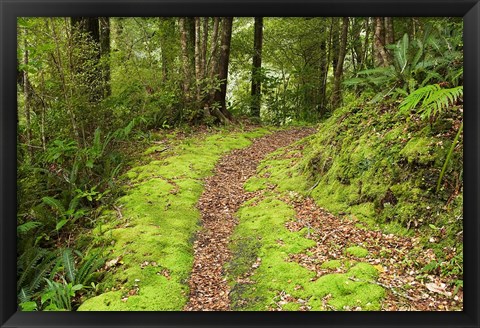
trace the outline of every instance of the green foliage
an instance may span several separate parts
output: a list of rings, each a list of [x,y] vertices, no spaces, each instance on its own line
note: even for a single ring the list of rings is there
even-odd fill
[[[385,46],[394,56],[391,65],[384,67],[370,68],[356,72],[354,76],[344,81],[344,86],[366,86],[370,88],[376,93],[371,101],[376,102],[388,97],[406,96],[421,88],[447,81],[454,86],[461,84],[463,75],[462,54],[462,36],[455,22],[447,22],[442,26],[436,25],[435,21],[427,23],[422,34],[414,38],[406,33],[396,44]],[[431,98],[432,102],[441,107],[441,101]],[[459,89],[452,88],[451,92],[458,94]],[[445,95],[437,95],[442,99],[449,92],[445,91]]]
[[[443,88],[438,84],[432,84],[420,88],[412,92],[404,99],[400,105],[400,111],[404,113],[416,108],[420,103],[420,109],[417,111],[421,118],[425,119],[435,117],[440,113],[458,102],[463,96],[463,86],[460,86],[452,88]]]
[[[98,252],[92,254],[87,257],[76,260],[71,249],[66,249],[55,251],[49,251],[35,247],[24,253],[19,257],[17,266],[20,274],[17,281],[18,301],[22,311],[47,310],[72,310],[73,300],[77,293],[84,293],[88,285],[94,277],[94,272],[100,268],[104,262],[104,258],[100,257],[100,253]],[[78,268],[75,263],[78,261],[79,263]]]
[[[47,287],[41,298],[41,303],[45,310],[50,311],[48,310],[58,311],[63,310],[72,311],[72,299],[75,295],[77,291],[83,288],[82,284],[72,285],[72,283],[68,283],[63,279],[59,282],[49,280],[45,279],[47,283]]]

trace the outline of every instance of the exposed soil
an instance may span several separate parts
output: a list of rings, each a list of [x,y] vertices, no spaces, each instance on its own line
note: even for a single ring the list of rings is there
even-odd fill
[[[202,228],[196,237],[194,244],[194,262],[191,276],[189,281],[190,293],[190,298],[184,310],[189,311],[230,311],[229,287],[225,278],[223,268],[225,263],[231,259],[231,255],[228,246],[229,239],[237,222],[234,215],[242,203],[253,196],[252,193],[245,192],[243,188],[244,182],[256,173],[257,165],[265,156],[279,148],[284,147],[315,132],[314,128],[301,128],[277,132],[257,139],[247,148],[233,151],[219,161],[214,171],[214,175],[205,180],[205,188],[197,206],[201,213],[201,222]]]

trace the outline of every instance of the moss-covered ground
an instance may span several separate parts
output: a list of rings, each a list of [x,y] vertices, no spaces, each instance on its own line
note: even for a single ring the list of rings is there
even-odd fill
[[[161,310],[181,310],[187,301],[188,293],[187,281],[193,261],[192,241],[195,233],[199,228],[199,212],[195,206],[203,190],[202,180],[211,173],[218,159],[228,151],[250,145],[253,138],[268,134],[270,130],[261,128],[248,132],[237,132],[225,131],[213,134],[208,134],[202,138],[197,137],[185,139],[164,152],[165,145],[156,145],[144,151],[144,156],[149,159],[146,164],[132,167],[124,176],[125,182],[130,186],[126,194],[118,200],[115,210],[103,214],[103,223],[96,228],[93,233],[96,237],[108,241],[106,269],[107,275],[97,287],[99,295],[84,301],[79,310],[112,311]],[[157,152],[161,152],[161,156],[151,157]]]
[[[437,182],[452,141],[458,129],[458,118],[453,113],[446,113],[432,122],[422,121],[411,115],[399,115],[395,104],[383,104],[384,108],[363,104],[361,109],[357,104],[353,104],[337,110],[326,120],[319,125],[318,133],[300,142],[297,147],[277,151],[260,165],[258,176],[247,181],[244,189],[251,191],[265,189],[269,184],[277,186],[278,191],[290,191],[311,197],[322,207],[337,215],[359,219],[363,227],[382,230],[387,233],[411,236],[418,232],[426,248],[432,248],[438,258],[435,269],[443,268],[443,274],[458,278],[461,274],[463,263],[463,169],[463,151],[462,140],[456,148],[442,180],[440,191],[436,191]]]
[[[258,167],[257,174],[244,184],[244,190],[256,196],[243,204],[237,214],[239,222],[231,238],[230,246],[233,257],[226,267],[227,277],[231,289],[230,298],[232,310],[384,310],[382,302],[392,294],[379,280],[385,281],[387,266],[383,265],[396,252],[396,269],[406,273],[405,280],[391,279],[397,289],[417,288],[425,294],[427,283],[438,287],[445,281],[449,290],[462,285],[463,273],[463,249],[462,232],[463,208],[462,145],[457,146],[437,192],[437,181],[457,128],[455,115],[447,113],[431,122],[421,121],[412,115],[399,115],[394,104],[366,105],[360,108],[354,103],[337,110],[319,126],[318,133],[268,155]],[[126,195],[119,199],[115,210],[105,214],[104,224],[95,228],[94,235],[109,241],[107,268],[108,274],[99,286],[99,295],[83,302],[79,310],[181,310],[188,300],[187,280],[193,263],[192,241],[195,233],[199,228],[199,213],[195,206],[203,190],[202,180],[210,174],[220,156],[233,149],[249,146],[251,139],[269,133],[265,128],[246,133],[221,132],[200,138],[188,138],[166,152],[163,145],[150,148],[143,153],[151,159],[147,164],[134,166],[124,176],[130,187]],[[308,225],[298,230],[290,229],[289,223],[295,222],[298,209],[291,205],[307,198],[346,223],[343,227],[354,228],[357,241],[360,230],[365,230],[365,242],[343,242],[329,245],[338,256],[327,258],[311,255],[329,235],[313,238],[318,231]],[[396,236],[406,236],[405,248],[390,250],[388,242],[396,243]],[[311,266],[297,259],[323,258],[322,262]],[[398,263],[406,249],[415,252]],[[414,259],[417,253],[422,261]]]
[[[285,227],[285,223],[294,219],[294,210],[286,203],[271,195],[261,200],[254,199],[244,205],[238,212],[239,223],[232,238],[232,251],[234,257],[228,268],[230,282],[232,287],[231,294],[232,306],[234,310],[262,311],[269,310],[299,310],[302,306],[312,310],[342,310],[349,309],[380,310],[384,289],[370,281],[377,279],[378,273],[374,266],[360,261],[349,262],[349,269],[344,273],[330,273],[316,279],[316,273],[288,259],[290,255],[303,252],[316,244],[313,240],[306,238],[307,231],[291,232]],[[325,268],[334,269],[342,265],[340,261],[333,260],[323,264]],[[364,253],[354,249],[359,253]]]
[[[312,197],[317,205],[337,215],[339,220],[353,220],[357,228],[419,239],[420,246],[411,249],[421,255],[430,254],[426,262],[417,263],[413,253],[401,263],[416,273],[410,278],[423,284],[427,283],[433,274],[453,289],[463,278],[463,259],[462,222],[463,218],[462,175],[463,158],[461,145],[456,147],[437,193],[436,185],[449,148],[457,129],[457,117],[448,113],[436,119],[433,123],[421,121],[411,115],[399,115],[393,103],[380,109],[373,105],[365,105],[360,109],[354,104],[336,111],[319,126],[318,133],[293,145],[270,154],[258,167],[258,174],[247,181],[244,186],[246,192],[263,191],[263,198],[253,200],[242,207],[238,213],[239,223],[232,238],[233,260],[229,265],[232,305],[235,310],[293,310],[306,309],[317,310],[348,309],[379,310],[386,291],[374,279],[385,269],[380,265],[373,266],[362,261],[367,256],[372,263],[381,263],[388,258],[388,245],[382,246],[383,252],[373,255],[362,245],[350,245],[341,251],[344,256],[353,260],[345,264],[344,260],[332,259],[321,264],[321,268],[333,272],[316,278],[314,272],[290,259],[289,254],[308,253],[313,241],[307,237],[307,229],[296,232],[289,231],[285,226],[288,221],[294,220],[294,210],[282,199]]]

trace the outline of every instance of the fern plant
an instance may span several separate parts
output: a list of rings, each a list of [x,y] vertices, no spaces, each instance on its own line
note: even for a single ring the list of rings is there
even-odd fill
[[[72,311],[72,299],[75,295],[77,291],[82,289],[84,287],[80,284],[74,285],[72,283],[68,283],[62,276],[61,282],[53,281],[45,278],[47,285],[46,289],[41,298],[41,302],[45,309],[46,310],[65,310]]]
[[[45,278],[53,276],[52,272],[56,272],[54,268],[56,265],[58,255],[57,251],[48,251],[45,249],[37,247],[31,247],[18,257],[17,262],[17,270],[18,274],[17,279],[17,293],[20,303],[24,303],[30,301],[36,293],[40,291],[43,286],[44,280]]]
[[[62,252],[62,260],[64,272],[68,282],[75,284],[88,285],[92,278],[92,274],[103,265],[104,259],[100,256],[100,252],[97,252],[87,257],[83,257],[80,259],[78,267],[75,264],[75,259],[71,250],[69,249],[64,249]],[[78,255],[82,253],[77,252]]]
[[[400,112],[404,113],[416,108],[420,105],[418,112],[423,120],[424,119],[428,118],[431,122],[437,115],[462,99],[463,95],[463,86],[460,86],[452,88],[442,88],[438,83],[420,88],[416,90],[406,97],[400,105]],[[452,156],[455,147],[463,130],[463,122],[462,122],[449,150],[438,179],[437,181],[436,192],[440,191],[441,182],[445,174],[447,168]]]
[[[459,101],[463,96],[463,86],[460,86],[452,88],[443,88],[438,84],[432,84],[418,89],[408,95],[400,105],[400,112],[405,113],[416,108],[420,103],[420,107],[417,111],[422,119],[430,119],[436,116],[440,113]]]

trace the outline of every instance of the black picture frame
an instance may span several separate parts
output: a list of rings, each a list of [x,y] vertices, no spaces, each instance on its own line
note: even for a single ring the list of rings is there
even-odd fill
[[[480,107],[480,5],[478,0],[277,0],[145,0],[101,1],[87,0],[79,1],[51,0],[0,0],[0,60],[1,64],[0,95],[1,102],[0,115],[0,246],[0,327],[187,327],[192,326],[231,327],[235,326],[268,327],[294,326],[301,327],[479,327],[479,239],[480,235],[479,214],[479,168],[480,123],[478,111]],[[294,312],[96,312],[17,312],[16,291],[16,87],[16,18],[23,16],[237,16],[443,16],[459,16],[464,18],[464,127],[464,273],[464,312]]]

